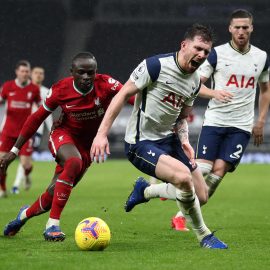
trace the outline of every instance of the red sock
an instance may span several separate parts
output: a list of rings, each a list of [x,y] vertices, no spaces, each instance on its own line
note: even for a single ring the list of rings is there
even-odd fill
[[[1,174],[0,177],[0,186],[3,191],[6,191],[6,174]]]
[[[32,164],[29,168],[25,169],[24,168],[24,172],[25,176],[28,176],[31,172],[33,168]]]
[[[51,207],[53,199],[53,196],[47,191],[45,191],[27,210],[26,213],[27,218],[32,218],[30,217],[36,216],[48,211]]]
[[[71,157],[73,158],[68,159],[65,163],[63,172],[60,174],[57,180],[55,185],[54,194],[51,211],[50,214],[50,218],[56,219],[60,219],[61,214],[67,202],[71,192],[73,185],[74,180],[75,180],[80,173],[82,168],[82,161],[81,159],[76,157]]]

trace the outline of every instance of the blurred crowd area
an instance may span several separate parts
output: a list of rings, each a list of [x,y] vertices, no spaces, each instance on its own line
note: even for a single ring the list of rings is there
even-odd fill
[[[0,35],[0,83],[14,78],[14,66],[19,59],[28,59],[33,66],[38,65],[44,67],[46,74],[45,84],[48,88],[56,81],[65,76],[69,76],[70,63],[73,55],[80,51],[90,51],[96,56],[98,64],[98,72],[109,74],[123,83],[128,79],[130,73],[140,61],[149,56],[178,50],[180,42],[186,28],[190,25],[197,22],[211,25],[216,34],[216,44],[224,43],[230,39],[228,31],[228,16],[232,10],[239,8],[248,9],[254,16],[254,32],[252,36],[251,43],[270,53],[269,33],[270,17],[270,4],[268,0],[229,0],[225,1],[207,0],[203,1],[187,0],[159,0],[153,1],[145,0],[1,0],[0,19],[1,30]],[[123,134],[131,108],[127,107],[121,114],[114,126],[110,136],[112,149],[116,156],[123,156]],[[193,146],[195,145],[202,122],[207,100],[199,99],[195,103],[194,117],[190,125],[190,135]],[[270,126],[268,121],[265,132],[266,136],[264,145],[257,149],[250,144],[247,152],[259,152],[270,153]],[[48,130],[44,136],[40,150],[47,150]],[[0,107],[0,121],[3,116],[3,107]],[[53,116],[57,118],[58,113]]]

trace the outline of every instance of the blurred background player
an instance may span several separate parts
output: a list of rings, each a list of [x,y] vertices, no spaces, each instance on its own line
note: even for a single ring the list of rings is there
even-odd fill
[[[233,172],[239,163],[252,135],[254,139],[254,145],[259,146],[263,141],[263,132],[269,106],[270,99],[269,76],[269,60],[266,52],[250,44],[250,37],[253,30],[253,17],[251,13],[246,10],[240,9],[232,12],[230,19],[229,31],[232,38],[230,42],[216,47],[212,50],[207,60],[200,68],[201,79],[204,83],[210,76],[212,80],[213,89],[223,89],[231,92],[234,96],[231,102],[223,104],[214,99],[210,100],[205,115],[203,126],[199,138],[197,148],[197,163],[201,170],[204,176],[209,189],[209,197],[211,197],[227,172]],[[260,91],[259,96],[259,110],[257,119],[254,125],[254,111],[257,85],[258,83]]]
[[[0,139],[0,157],[9,152],[16,141],[23,125],[27,118],[32,112],[32,105],[35,103],[38,107],[40,103],[40,96],[39,87],[33,84],[30,79],[30,62],[21,59],[16,65],[15,72],[16,76],[15,80],[5,82],[2,88],[0,98],[0,102],[6,104],[6,114],[2,123],[2,129]],[[34,141],[30,138],[19,153],[20,159],[23,169],[24,174],[27,176],[32,172],[32,166],[31,155],[33,150],[32,145]],[[0,173],[0,197],[7,197],[6,184],[6,173]]]
[[[107,75],[96,73],[97,69],[97,63],[93,54],[86,52],[75,55],[72,61],[71,72],[72,76],[65,78],[54,84],[47,95],[45,100],[36,112],[30,116],[24,125],[18,139],[10,152],[0,159],[0,170],[5,171],[7,167],[15,158],[18,152],[27,140],[33,136],[42,122],[60,105],[62,111],[61,120],[51,133],[49,145],[52,154],[55,158],[57,165],[51,183],[45,191],[31,206],[25,206],[21,208],[16,219],[12,221],[4,228],[4,236],[13,236],[17,233],[27,220],[33,217],[44,213],[50,210],[50,215],[43,234],[46,241],[64,241],[65,235],[60,228],[60,216],[70,196],[72,189],[81,179],[87,169],[91,165],[90,148],[104,114],[112,99],[121,88],[121,83]],[[129,101],[133,103],[134,97]]]
[[[205,115],[205,118],[198,142],[196,161],[202,172],[209,189],[208,192],[210,198],[227,172],[233,172],[239,163],[252,135],[254,139],[254,145],[259,146],[263,141],[263,131],[268,111],[270,99],[269,78],[269,65],[267,53],[250,44],[250,37],[253,30],[253,17],[247,10],[236,10],[231,13],[230,20],[229,31],[232,36],[232,40],[225,44],[215,47],[211,52],[207,59],[201,66],[199,70],[202,82],[204,82],[211,77],[214,91],[202,88],[200,92],[200,96],[209,98],[216,93],[221,92],[217,89],[224,89],[233,95],[232,100],[228,95],[225,99],[229,102],[222,102],[217,99],[210,99]],[[173,186],[169,184],[163,184],[158,186],[149,188],[153,197],[161,197],[175,199],[175,191]],[[185,220],[180,210],[172,220],[172,227],[183,231],[187,230]],[[254,112],[257,83],[260,89],[259,100],[259,113],[255,124],[253,123],[254,119]]]
[[[33,68],[32,67],[31,76],[31,82],[39,87],[41,100],[44,101],[48,93],[49,89],[43,85],[42,84],[45,78],[45,71],[43,67],[37,66]],[[20,163],[19,163],[16,176],[11,192],[14,194],[18,194],[21,183],[25,184],[24,185],[25,190],[27,190],[31,187],[31,183],[32,183],[30,175],[26,175],[22,164]],[[49,132],[50,130],[53,122],[52,115],[49,115],[41,125],[37,131],[37,132],[34,137],[34,140],[33,145],[34,149],[39,147],[41,142],[42,136],[46,127]],[[33,105],[33,112],[37,111],[37,106]]]

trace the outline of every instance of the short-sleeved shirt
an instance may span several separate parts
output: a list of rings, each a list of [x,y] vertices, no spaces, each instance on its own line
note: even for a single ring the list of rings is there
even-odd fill
[[[251,45],[248,51],[242,53],[234,48],[230,42],[216,47],[212,50],[207,59],[199,69],[200,75],[207,78],[212,78],[212,88],[216,90],[226,90],[230,92],[234,95],[232,101],[225,104],[214,99],[210,100],[205,115],[204,126],[235,127],[250,132],[252,128],[254,119],[254,110],[257,82],[269,82],[269,63],[267,53],[254,46]]]
[[[16,138],[18,137],[24,123],[28,117],[32,112],[32,107],[33,103],[40,104],[41,101],[39,87],[31,83],[23,87],[19,86],[15,80],[4,82],[1,93],[1,97],[6,103],[6,113],[3,120],[1,127],[2,127],[2,134],[9,137]]]
[[[164,54],[151,57],[144,60],[133,72],[130,77],[136,86],[140,91],[137,93],[133,111],[128,123],[125,137],[125,141],[131,144],[144,140],[158,140],[167,137],[173,133],[173,127],[179,115],[184,104],[192,107],[194,99],[197,95],[201,85],[199,75],[197,71],[189,75],[183,71],[177,61],[178,52],[173,53]]]
[[[92,141],[95,136],[99,126],[112,99],[122,87],[122,84],[118,81],[107,75],[101,74],[96,74],[93,87],[86,94],[77,89],[74,83],[73,77],[69,77],[61,80],[52,86],[43,104],[44,108],[48,111],[54,111],[59,105],[62,110],[62,120],[59,128],[63,129],[73,136],[80,138],[80,141],[88,146],[91,145]]]

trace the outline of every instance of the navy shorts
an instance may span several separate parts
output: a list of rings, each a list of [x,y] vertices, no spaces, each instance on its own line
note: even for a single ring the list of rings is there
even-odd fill
[[[237,167],[249,142],[251,135],[249,132],[233,127],[221,127],[207,126],[203,126],[199,137],[196,152],[196,159],[203,159],[213,161],[217,159],[221,159],[231,164],[233,168],[229,171],[233,171]]]
[[[162,154],[168,155],[178,160],[184,164],[192,171],[195,169],[191,165],[188,157],[187,157],[182,149],[181,144],[177,136],[173,134],[173,135],[167,137],[163,139],[152,141],[148,140],[140,141],[134,144],[125,143],[125,152],[130,162],[138,169],[144,173],[154,177],[158,178],[155,173],[155,169],[159,158]]]

